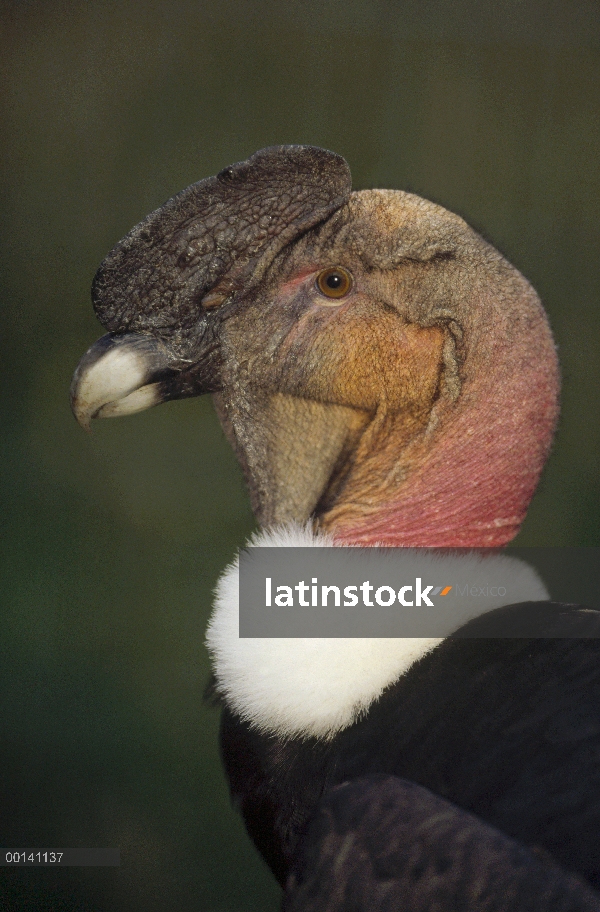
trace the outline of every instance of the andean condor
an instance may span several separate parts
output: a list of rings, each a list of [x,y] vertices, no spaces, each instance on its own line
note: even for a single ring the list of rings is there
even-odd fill
[[[352,191],[348,165],[339,155],[308,146],[270,147],[181,192],[135,227],[104,260],[93,282],[93,307],[108,333],[85,353],[72,380],[72,407],[79,422],[130,413],[170,399],[211,392],[226,435],[240,460],[260,527],[256,544],[421,547],[482,549],[506,545],[520,527],[546,458],[557,418],[558,372],[554,344],[539,298],[524,277],[458,216],[410,193],[387,190]],[[521,566],[521,603],[485,613],[445,640],[239,639],[236,565],[222,577],[208,639],[222,712],[221,750],[233,797],[253,840],[284,888],[287,910],[563,910],[600,909],[600,619],[597,612],[550,602],[537,576]]]

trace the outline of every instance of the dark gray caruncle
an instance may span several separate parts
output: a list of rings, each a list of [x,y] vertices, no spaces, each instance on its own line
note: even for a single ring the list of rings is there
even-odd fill
[[[246,161],[226,167],[219,174],[189,186],[144,219],[117,244],[98,269],[92,288],[93,307],[101,323],[111,332],[144,332],[162,338],[174,353],[185,359],[195,350],[204,332],[201,302],[218,285],[215,297],[220,303],[233,297],[238,290],[248,291],[261,277],[279,251],[290,241],[328,217],[348,199],[351,189],[351,175],[345,160],[332,152],[309,146],[275,146],[258,151]]]

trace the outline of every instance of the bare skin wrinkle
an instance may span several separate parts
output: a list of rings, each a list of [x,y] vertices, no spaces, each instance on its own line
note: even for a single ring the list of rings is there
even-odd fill
[[[519,529],[549,450],[558,410],[558,369],[553,341],[541,303],[526,279],[457,215],[414,195],[395,190],[352,191],[349,167],[339,155],[309,146],[279,146],[266,149],[182,191],[136,226],[109,254],[99,268],[91,290],[95,311],[108,333],[87,352],[73,376],[72,409],[84,427],[93,418],[126,414],[175,398],[212,392],[219,418],[245,473],[254,512],[261,526],[310,521],[340,544],[486,547],[506,544]],[[333,268],[344,278],[343,294],[336,298],[318,278]]]

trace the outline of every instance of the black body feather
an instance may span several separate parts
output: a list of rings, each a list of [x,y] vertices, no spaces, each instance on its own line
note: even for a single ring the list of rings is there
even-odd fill
[[[281,883],[285,883],[303,831],[328,790],[347,781],[378,774],[393,775],[417,784],[470,812],[523,845],[542,849],[568,870],[584,876],[590,884],[600,889],[600,638],[600,612],[552,603],[530,603],[499,609],[472,622],[419,661],[372,705],[366,716],[328,740],[285,738],[259,732],[224,708],[220,743],[233,799],[243,815],[250,836]],[[524,629],[533,637],[541,606],[545,607],[547,624],[541,631],[545,638],[516,638]]]
[[[600,895],[539,852],[532,852],[467,812],[413,783],[394,777],[372,776],[336,787],[328,792],[305,832],[286,887],[282,912],[377,912],[463,910],[477,912],[600,912]]]

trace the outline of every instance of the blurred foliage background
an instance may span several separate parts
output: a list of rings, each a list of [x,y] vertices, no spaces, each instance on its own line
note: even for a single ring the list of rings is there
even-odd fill
[[[201,701],[208,670],[202,639],[215,579],[254,526],[243,482],[207,399],[175,403],[121,421],[99,422],[87,438],[70,416],[67,389],[80,354],[102,333],[89,304],[90,282],[101,259],[127,230],[176,191],[269,144],[299,142],[325,146],[347,157],[356,185],[410,189],[457,211],[494,242],[531,279],[546,303],[559,347],[564,377],[563,415],[553,455],[518,542],[522,545],[599,545],[600,351],[599,273],[600,29],[596,0],[453,0],[194,0],[95,0],[80,2],[0,2],[2,93],[2,352],[3,562],[0,678],[1,834],[2,846],[120,846],[121,868],[1,871],[3,910],[216,910],[276,910],[280,891],[251,846],[228,799],[217,753],[218,713]]]

